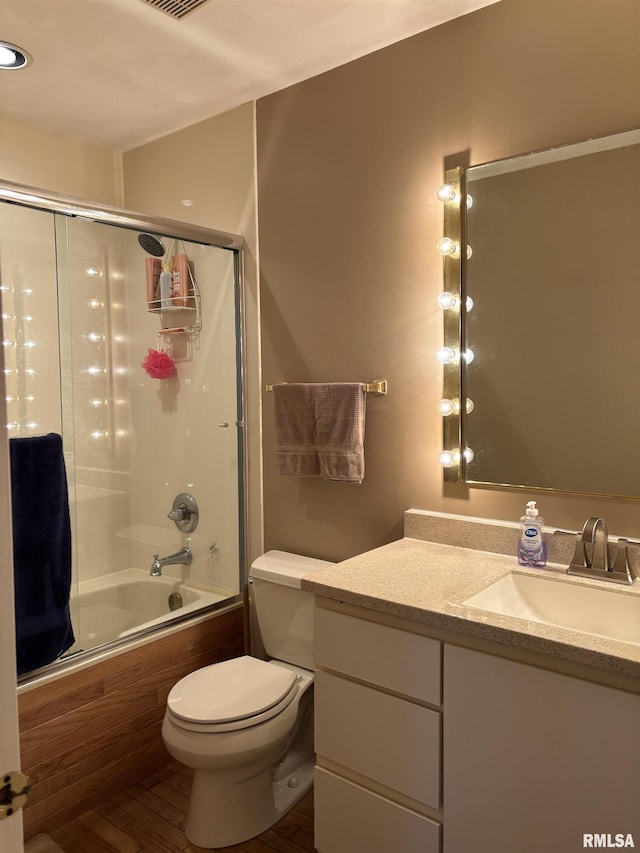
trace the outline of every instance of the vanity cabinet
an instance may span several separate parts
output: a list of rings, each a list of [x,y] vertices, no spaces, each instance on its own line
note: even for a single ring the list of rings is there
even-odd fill
[[[636,848],[640,843],[640,696],[554,672],[461,647],[444,644],[444,758],[443,777],[445,822],[443,852],[451,853],[577,853],[590,846],[619,846],[631,832]],[[608,844],[584,842],[584,834],[599,834]]]
[[[315,844],[319,853],[440,853],[441,847],[440,802],[441,794],[441,642],[422,635],[356,617],[335,609],[315,608],[316,679],[315,684],[315,740],[317,759],[315,782]]]
[[[636,847],[640,845],[640,695],[463,646],[429,636],[428,626],[317,598],[316,629],[315,735],[317,759],[315,783],[315,846],[320,853],[578,853],[589,846],[617,846],[631,834]]]

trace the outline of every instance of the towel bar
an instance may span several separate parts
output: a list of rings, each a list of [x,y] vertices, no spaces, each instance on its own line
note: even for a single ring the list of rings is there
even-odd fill
[[[364,392],[378,395],[387,395],[388,385],[388,381],[383,379],[381,380],[375,380],[369,383],[362,383],[363,389]],[[274,385],[266,385],[264,389],[268,392],[273,392]],[[288,384],[286,383],[276,383],[279,384]]]

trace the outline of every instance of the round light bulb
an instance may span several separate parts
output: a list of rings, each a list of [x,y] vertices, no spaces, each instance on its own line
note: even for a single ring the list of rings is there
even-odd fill
[[[15,51],[7,47],[0,45],[0,66],[5,67],[10,67],[14,65],[17,59],[17,55]]]
[[[471,246],[469,245],[467,245],[466,250],[466,255],[467,259],[470,259],[472,257],[473,251]]]
[[[449,468],[459,463],[459,455],[458,451],[453,451],[445,450],[441,452],[439,459],[441,466],[444,468]]]
[[[467,463],[471,463],[473,461],[474,457],[474,453],[472,449],[470,447],[466,447],[463,452],[465,460]]]
[[[466,400],[465,405],[466,413],[469,414],[474,410],[475,406],[474,402],[471,398],[467,397]]]
[[[464,354],[464,357],[467,364],[473,363],[475,356],[471,349],[467,349]]]
[[[442,184],[436,192],[436,196],[442,203],[455,201],[457,197],[456,189],[452,185],[448,184]]]
[[[466,205],[467,209],[470,209],[473,205],[473,199],[471,195],[467,194],[466,197]]]
[[[448,310],[454,307],[458,301],[456,295],[446,291],[439,294],[437,298],[437,303],[442,310]]]
[[[466,312],[468,313],[472,310],[473,306],[473,300],[469,295],[468,297],[467,295],[465,304],[466,308]]]
[[[447,399],[442,399],[438,405],[438,411],[441,416],[447,417],[459,411],[459,405],[458,401]]]
[[[445,346],[438,349],[436,353],[437,360],[443,365],[455,363],[457,359],[457,354],[454,348]]]
[[[439,253],[444,256],[449,256],[455,254],[458,250],[458,246],[457,242],[448,237],[443,237],[438,240],[436,244],[436,248]]]
[[[0,43],[0,68],[7,70],[14,70],[23,68],[32,61],[30,55],[24,49],[10,43],[4,41]]]

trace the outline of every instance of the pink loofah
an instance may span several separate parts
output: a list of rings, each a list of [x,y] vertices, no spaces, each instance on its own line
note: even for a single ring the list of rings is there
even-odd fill
[[[150,377],[157,379],[166,379],[174,373],[175,369],[175,365],[172,359],[167,353],[149,348],[147,356],[141,365]]]

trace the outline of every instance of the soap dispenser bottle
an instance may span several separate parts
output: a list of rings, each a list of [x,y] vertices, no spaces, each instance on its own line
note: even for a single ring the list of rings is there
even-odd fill
[[[520,565],[531,567],[546,567],[546,546],[542,529],[544,521],[539,514],[535,501],[528,501],[525,514],[520,518],[520,533],[518,545],[518,561]]]

